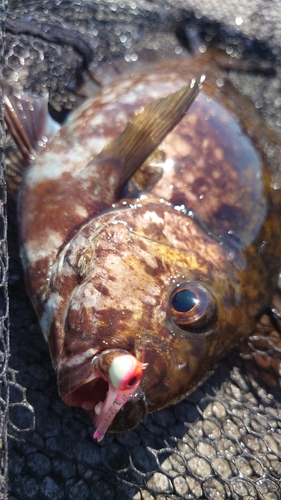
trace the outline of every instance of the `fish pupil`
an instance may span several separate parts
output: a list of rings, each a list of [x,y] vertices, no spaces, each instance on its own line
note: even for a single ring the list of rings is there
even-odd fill
[[[182,290],[175,294],[172,300],[172,305],[174,309],[175,310],[179,312],[187,312],[191,310],[198,302],[198,299],[195,293],[190,290]]]
[[[128,383],[127,385],[131,387],[133,385],[134,385],[137,379],[137,378],[135,375]]]

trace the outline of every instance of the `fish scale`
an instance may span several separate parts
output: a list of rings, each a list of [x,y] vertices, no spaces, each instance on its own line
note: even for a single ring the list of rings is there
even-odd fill
[[[218,361],[243,339],[249,337],[254,330],[258,317],[269,304],[277,283],[281,257],[280,228],[277,212],[280,207],[280,191],[272,189],[270,172],[274,172],[274,159],[267,155],[266,147],[272,147],[277,155],[280,141],[262,122],[252,105],[228,83],[222,84],[214,63],[209,63],[209,55],[193,60],[167,61],[154,67],[149,75],[145,69],[123,80],[113,82],[85,102],[38,152],[36,158],[26,169],[21,190],[19,211],[22,249],[28,291],[49,344],[61,397],[68,405],[86,407],[95,422],[104,422],[115,413],[118,397],[107,407],[114,392],[110,375],[110,363],[105,371],[101,371],[100,362],[105,351],[112,364],[120,349],[140,361],[143,352],[145,366],[140,380],[123,399],[122,411],[118,410],[109,430],[122,431],[136,426],[148,413],[180,400],[206,378]],[[195,305],[186,304],[178,311],[171,297],[187,289],[196,296]],[[153,178],[152,154],[163,159],[157,164],[161,174]],[[206,82],[198,95],[202,80],[193,81],[201,74],[207,74]],[[135,172],[140,174],[142,187],[134,180]],[[257,252],[265,240],[266,252]],[[134,185],[131,191],[125,187],[129,181]],[[101,438],[108,427],[104,424]]]

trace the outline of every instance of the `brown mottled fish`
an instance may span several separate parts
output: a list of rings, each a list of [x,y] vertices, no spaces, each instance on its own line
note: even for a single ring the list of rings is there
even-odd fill
[[[187,59],[167,61],[114,81],[101,89],[74,111],[62,127],[54,126],[47,112],[47,101],[26,94],[14,95],[7,90],[5,96],[6,120],[23,157],[29,165],[24,173],[20,194],[19,211],[22,253],[27,288],[48,342],[62,400],[68,405],[82,407],[90,413],[96,427],[95,438],[101,440],[107,430],[123,431],[134,427],[149,413],[182,399],[204,380],[223,356],[254,331],[257,318],[269,304],[277,283],[281,260],[280,185],[276,178],[280,148],[279,140],[264,124],[251,103],[228,82],[223,82],[215,65],[204,55],[193,61]],[[206,81],[200,91],[202,74],[206,74]]]

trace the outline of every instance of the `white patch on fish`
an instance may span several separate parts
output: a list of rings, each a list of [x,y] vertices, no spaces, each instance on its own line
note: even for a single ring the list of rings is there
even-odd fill
[[[92,348],[70,358],[68,358],[67,362],[64,362],[64,366],[71,367],[73,367],[77,365],[81,365],[85,362],[84,361],[92,357],[93,359],[95,355],[96,355],[98,351],[95,349]]]
[[[48,298],[48,302],[45,305],[45,309],[40,321],[43,332],[43,334],[46,340],[48,339],[48,334],[50,327],[51,324],[57,312],[57,310],[63,299],[62,298],[59,293],[55,292],[52,292]]]
[[[47,236],[43,242],[42,238],[39,240],[29,240],[25,243],[24,247],[26,255],[28,255],[28,259],[33,263],[37,261],[51,256],[54,252],[54,248],[58,248],[64,243],[63,236],[59,232],[51,231],[45,235]],[[28,262],[24,264],[28,266]]]

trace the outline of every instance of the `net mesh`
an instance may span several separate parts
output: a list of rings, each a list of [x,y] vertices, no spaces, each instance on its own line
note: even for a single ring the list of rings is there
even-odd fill
[[[7,480],[7,429],[9,398],[8,366],[9,352],[9,325],[8,316],[9,312],[8,295],[8,259],[7,236],[6,199],[5,174],[4,147],[5,138],[2,107],[0,102],[0,199],[0,316],[0,388],[0,482],[0,498],[4,498],[6,494]],[[0,4],[0,79],[2,75],[3,65],[3,25],[5,13],[5,5],[3,1]]]
[[[126,499],[259,499],[266,500],[281,499],[281,419],[280,370],[281,349],[280,320],[277,315],[264,315],[258,324],[256,333],[239,352],[231,353],[204,385],[182,403],[148,416],[136,429],[123,435],[109,435],[99,444],[93,442],[91,421],[81,410],[66,407],[58,397],[55,378],[47,347],[42,337],[36,317],[25,291],[17,238],[17,223],[15,201],[8,199],[9,275],[9,307],[7,295],[7,223],[3,157],[1,155],[1,344],[0,348],[1,386],[0,448],[1,464],[1,494],[4,499],[7,486],[10,499]],[[115,57],[120,56],[126,61],[133,61],[142,49],[158,50],[163,47],[171,54],[185,52],[185,30],[196,27],[203,39],[249,55],[274,62],[276,76],[269,78],[261,74],[231,72],[230,77],[243,92],[250,96],[269,124],[279,133],[281,124],[280,76],[281,16],[280,3],[272,1],[232,1],[231,5],[221,0],[196,1],[152,2],[34,1],[11,1],[7,10],[5,49],[1,55],[4,77],[17,88],[25,88],[37,92],[49,89],[52,114],[60,118],[79,104],[80,98],[71,92],[71,88],[78,77],[89,68],[95,75],[102,63],[110,64]],[[9,338],[8,308],[10,312],[11,351],[8,368]],[[7,478],[7,421],[9,438],[9,474]],[[3,122],[1,118],[1,152],[3,156]],[[0,13],[4,19],[4,2]]]

